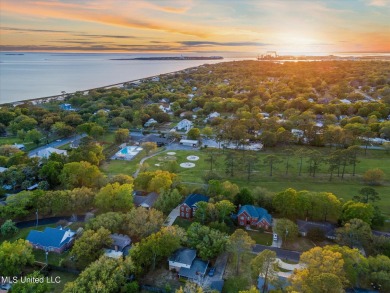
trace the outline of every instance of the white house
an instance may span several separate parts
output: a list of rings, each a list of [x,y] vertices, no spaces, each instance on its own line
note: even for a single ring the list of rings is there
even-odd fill
[[[6,171],[7,169],[8,171],[8,168],[2,167],[0,167],[0,173],[2,173]]]
[[[148,127],[154,124],[157,124],[158,123],[155,119],[151,118],[144,124],[144,127]]]
[[[169,104],[167,106],[163,104],[161,104],[159,105],[159,109],[160,109],[164,112],[166,113],[171,112],[171,108]]]
[[[184,131],[186,133],[193,127],[193,123],[190,121],[186,119],[181,120],[176,126],[175,129],[178,131]]]
[[[14,147],[20,150],[24,150],[25,149],[25,145],[24,144],[20,144],[14,143],[13,147]]]
[[[57,153],[55,154],[63,155],[67,156],[67,152],[66,150],[62,150],[50,147],[48,147],[44,149],[39,151],[34,155],[31,157],[38,157],[42,159],[43,158],[49,158],[52,153]]]
[[[220,117],[220,113],[216,112],[212,112],[214,113],[210,113],[208,116],[208,118],[209,120],[215,118]]]
[[[296,129],[292,129],[291,132],[295,137],[302,137],[304,136],[304,132],[302,130]]]
[[[351,101],[347,99],[342,99],[339,101],[345,104],[351,104]]]

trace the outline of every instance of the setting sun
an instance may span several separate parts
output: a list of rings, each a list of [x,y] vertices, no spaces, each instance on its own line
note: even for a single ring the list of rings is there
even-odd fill
[[[374,1],[370,0],[352,1],[244,1],[183,1],[170,0],[164,1],[82,1],[41,1],[23,0],[19,1],[1,0],[0,34],[2,51],[79,51],[96,52],[100,51],[115,52],[217,52],[229,54],[254,54],[269,50],[306,53],[357,52],[390,52],[390,24],[388,20],[390,13],[390,1]]]

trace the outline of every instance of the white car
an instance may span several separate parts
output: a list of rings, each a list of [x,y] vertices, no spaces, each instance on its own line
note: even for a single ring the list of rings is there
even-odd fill
[[[278,236],[275,232],[273,235],[273,240],[276,241],[278,240]]]

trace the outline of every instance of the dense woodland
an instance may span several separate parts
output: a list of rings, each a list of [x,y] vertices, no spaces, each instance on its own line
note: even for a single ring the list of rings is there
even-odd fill
[[[390,239],[385,237],[373,235],[371,229],[383,227],[386,219],[380,207],[380,200],[388,194],[379,195],[374,186],[388,185],[387,176],[378,166],[358,178],[365,184],[352,200],[344,200],[325,190],[318,192],[290,189],[272,193],[260,185],[250,188],[236,180],[237,172],[248,182],[255,182],[260,168],[266,170],[267,176],[275,176],[275,172],[288,176],[291,171],[289,160],[294,158],[301,166],[293,172],[310,177],[322,176],[331,182],[335,178],[354,177],[356,166],[369,147],[378,146],[388,150],[390,146],[390,63],[375,61],[336,61],[275,63],[269,62],[242,61],[207,65],[136,82],[125,84],[123,88],[99,89],[86,93],[65,94],[65,100],[0,106],[0,167],[6,168],[0,175],[0,196],[8,195],[0,208],[1,241],[0,248],[0,263],[8,275],[18,274],[34,260],[31,248],[21,239],[14,242],[6,241],[17,231],[14,222],[35,218],[37,208],[41,217],[95,213],[84,226],[84,231],[71,250],[71,257],[62,259],[61,266],[84,271],[77,279],[66,286],[65,292],[91,292],[99,287],[96,277],[99,273],[108,292],[138,292],[138,281],[164,264],[171,253],[181,246],[196,248],[200,258],[213,261],[223,251],[229,252],[235,262],[238,276],[244,266],[250,266],[253,277],[250,282],[255,284],[257,276],[267,275],[271,281],[274,271],[264,271],[264,262],[275,263],[275,256],[270,252],[261,253],[249,263],[240,263],[243,253],[250,250],[254,243],[247,233],[239,228],[230,216],[240,205],[253,204],[264,207],[273,215],[281,220],[276,228],[281,236],[288,226],[290,233],[284,237],[287,244],[294,242],[298,236],[295,220],[330,221],[338,225],[336,245],[314,248],[301,255],[301,262],[308,266],[294,273],[288,292],[339,292],[348,287],[368,287],[374,283],[390,291]],[[159,126],[178,122],[183,118],[192,120],[195,126],[186,136],[192,139],[212,139],[225,145],[233,144],[237,150],[203,149],[208,171],[203,177],[206,187],[191,187],[182,182],[177,166],[172,164],[163,170],[143,168],[135,179],[129,174],[105,174],[101,168],[120,144],[128,142],[130,130],[152,132],[176,139],[184,136],[180,133],[167,131]],[[7,143],[10,138],[26,143],[30,149],[54,140],[70,137],[76,134],[86,134],[78,148],[68,150],[68,156],[54,154],[45,159],[34,158]],[[191,191],[210,195],[210,202],[199,205],[192,223],[187,227],[163,227],[165,218]],[[110,233],[128,234],[135,243],[128,258],[118,261],[102,257],[104,247],[110,245]],[[154,191],[160,194],[154,208],[146,211],[133,205],[133,190]],[[260,162],[258,152],[241,150],[252,143],[261,143],[266,151],[278,148],[283,150],[283,156],[269,154]],[[314,241],[324,241],[324,235],[315,230],[309,237]],[[200,288],[192,288],[188,283],[180,292],[202,292]],[[114,142],[105,144],[103,137],[114,132]],[[143,144],[147,154],[156,150],[156,145]],[[149,128],[143,127],[151,117],[159,123]],[[72,111],[62,109],[63,103],[71,103]],[[32,191],[25,190],[36,182],[39,189]],[[15,255],[15,263],[7,262],[8,255]],[[208,118],[212,112],[218,112],[220,117]],[[130,274],[137,281],[125,282]],[[169,105],[171,110],[166,112],[160,108]],[[51,288],[42,287],[39,292],[47,292]],[[366,256],[360,255],[359,250],[365,250]],[[223,168],[224,180],[218,172]],[[318,259],[324,262],[319,270]],[[302,170],[304,160],[308,170]],[[384,161],[389,159],[383,150]]]

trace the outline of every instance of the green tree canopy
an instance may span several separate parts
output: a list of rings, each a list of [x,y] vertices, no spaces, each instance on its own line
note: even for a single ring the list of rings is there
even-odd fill
[[[126,222],[125,227],[129,234],[130,235],[140,239],[144,238],[150,235],[150,234],[158,232],[162,226],[164,222],[165,218],[162,212],[153,208],[149,209],[145,209],[144,207],[139,207],[133,209],[125,215]]]
[[[104,253],[103,248],[108,248],[112,244],[112,240],[110,237],[111,232],[104,228],[100,228],[96,231],[92,230],[85,230],[80,238],[76,240],[72,249],[71,254],[75,256],[77,262],[80,267],[85,267],[91,263],[99,258]]]
[[[243,253],[248,252],[254,246],[255,242],[248,234],[248,233],[241,229],[238,229],[229,237],[227,245],[227,251],[231,252],[235,257],[236,265],[236,274],[238,274],[241,260]]]
[[[67,283],[64,289],[63,293],[87,293],[91,292],[112,293],[120,292],[121,286],[125,284],[127,278],[131,271],[126,264],[127,260],[125,261],[118,259],[114,259],[102,256],[85,269],[78,277],[75,281]]]
[[[1,272],[3,276],[16,276],[20,274],[25,266],[34,262],[34,256],[32,252],[32,248],[28,241],[23,239],[19,239],[14,242],[3,241],[0,247],[0,264]]]
[[[104,176],[100,171],[97,166],[91,164],[85,161],[80,162],[73,162],[65,164],[63,168],[59,177],[61,182],[63,186],[70,189],[77,187],[100,187],[104,180]]]
[[[207,260],[211,259],[215,257],[221,253],[225,248],[227,241],[227,235],[217,230],[204,226],[199,223],[195,222],[189,227],[187,231],[188,245],[193,248],[197,250],[198,254],[202,259]]]
[[[118,183],[109,184],[105,185],[107,186],[102,187],[95,197],[95,205],[102,211],[126,211],[130,210],[133,205],[133,198],[132,191],[133,193],[133,188],[132,184],[125,184],[121,185]]]

